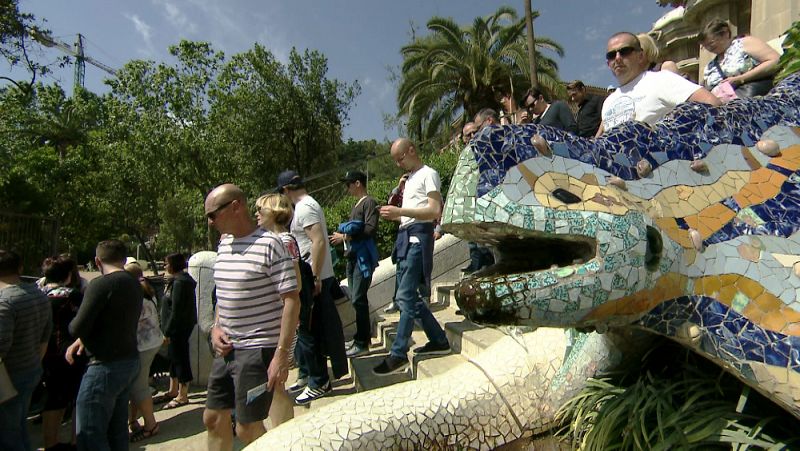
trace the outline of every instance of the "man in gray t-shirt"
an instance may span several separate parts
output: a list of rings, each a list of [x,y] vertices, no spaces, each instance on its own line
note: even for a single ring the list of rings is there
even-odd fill
[[[0,250],[0,356],[17,395],[6,399],[0,398],[0,450],[27,450],[32,449],[26,424],[26,419],[32,394],[40,379],[42,372],[41,360],[44,354],[52,329],[52,310],[48,298],[33,284],[22,283],[20,276],[22,259],[15,252]]]

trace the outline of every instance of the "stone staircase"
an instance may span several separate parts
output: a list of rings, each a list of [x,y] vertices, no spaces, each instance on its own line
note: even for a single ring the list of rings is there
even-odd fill
[[[427,339],[421,327],[414,327],[409,354],[411,364],[407,372],[385,376],[375,376],[372,371],[388,354],[395,337],[399,313],[387,314],[382,312],[377,323],[377,340],[373,340],[369,354],[351,359],[352,370],[356,391],[370,390],[406,381],[434,377],[468,361],[469,358],[474,357],[503,336],[502,332],[489,328],[484,328],[475,324],[456,313],[457,308],[453,296],[454,283],[437,283],[430,307],[436,319],[444,328],[451,345],[452,353],[444,356],[418,356],[413,353],[413,348],[426,344]]]

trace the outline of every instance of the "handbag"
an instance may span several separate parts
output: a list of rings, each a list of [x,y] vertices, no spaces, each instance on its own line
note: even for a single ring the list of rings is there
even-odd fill
[[[722,103],[727,103],[731,100],[738,98],[738,94],[732,84],[727,81],[723,81],[727,78],[722,70],[716,58],[713,58],[712,62],[714,66],[719,73],[722,81],[711,90],[712,94],[719,98]]]
[[[740,97],[747,97],[762,96],[768,93],[773,88],[773,81],[772,77],[746,82],[735,89],[736,94]]]

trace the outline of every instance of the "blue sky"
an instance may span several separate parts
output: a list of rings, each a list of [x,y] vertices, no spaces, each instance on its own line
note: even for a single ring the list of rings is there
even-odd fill
[[[476,17],[492,14],[500,4],[516,8],[520,16],[524,15],[524,0],[501,2],[470,0],[407,0],[403,1],[369,0],[332,1],[316,0],[218,0],[20,0],[20,8],[46,20],[52,35],[72,45],[78,32],[85,35],[85,53],[111,67],[120,67],[131,59],[168,60],[167,47],[183,38],[211,42],[215,48],[231,55],[248,49],[258,41],[284,62],[291,48],[320,50],[329,60],[329,77],[349,82],[357,79],[363,89],[350,112],[350,120],[345,130],[345,138],[382,140],[395,138],[398,131],[384,128],[383,116],[396,112],[395,87],[389,80],[390,69],[401,64],[399,49],[410,41],[412,26],[418,34],[426,33],[425,24],[434,15],[451,17],[461,24],[468,24]],[[562,80],[582,79],[589,84],[605,87],[615,82],[603,58],[607,37],[618,30],[647,31],[658,18],[670,10],[656,6],[656,0],[532,0],[533,8],[541,13],[535,24],[536,36],[546,36],[560,43],[565,48],[565,57],[558,60]],[[102,94],[108,90],[102,81],[106,73],[87,64],[86,88]],[[71,91],[72,67],[55,72],[51,78]],[[46,60],[59,55],[50,49],[38,55]],[[8,73],[8,67],[0,66],[0,71]]]

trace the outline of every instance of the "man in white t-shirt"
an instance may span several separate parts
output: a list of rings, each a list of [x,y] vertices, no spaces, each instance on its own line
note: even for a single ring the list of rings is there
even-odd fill
[[[328,230],[322,207],[308,194],[302,177],[294,171],[283,171],[278,177],[278,190],[287,196],[294,205],[294,213],[289,232],[297,239],[301,257],[310,264],[314,277],[314,304],[312,310],[301,308],[300,321],[296,351],[299,370],[297,381],[288,388],[291,393],[302,391],[294,401],[299,405],[304,405],[327,394],[332,391],[328,370],[326,354],[330,356],[334,376],[338,378],[347,373],[348,369],[342,324],[331,295],[335,280],[329,244]]]
[[[700,102],[716,106],[722,105],[720,100],[706,89],[669,71],[647,71],[648,62],[637,37],[630,32],[621,32],[613,35],[608,41],[606,59],[609,67],[619,83],[619,87],[605,99],[602,110],[602,123],[597,133],[598,138],[605,131],[630,120],[636,120],[652,125],[661,119],[677,105],[686,101]]]
[[[413,143],[405,138],[399,138],[391,146],[390,153],[398,167],[409,173],[404,188],[401,207],[389,205],[381,207],[380,214],[383,219],[401,221],[392,257],[396,265],[396,284],[395,301],[400,311],[396,337],[388,357],[373,369],[373,373],[380,376],[403,372],[409,364],[407,354],[415,319],[420,319],[429,342],[423,346],[413,349],[416,355],[446,354],[450,352],[450,345],[443,330],[421,298],[419,288],[425,278],[429,278],[433,260],[434,222],[441,215],[442,197],[440,191],[440,178],[436,171],[423,163]]]

